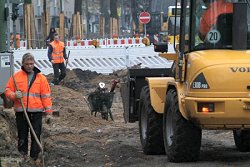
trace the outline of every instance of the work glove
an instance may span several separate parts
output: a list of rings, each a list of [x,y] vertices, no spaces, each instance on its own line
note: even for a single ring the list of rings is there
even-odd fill
[[[46,116],[46,120],[44,121],[48,124],[51,124],[53,118],[52,114],[47,114]]]
[[[51,60],[51,63],[54,64],[54,60]]]
[[[17,99],[21,99],[23,96],[22,92],[18,90],[18,91],[15,92],[15,96]]]

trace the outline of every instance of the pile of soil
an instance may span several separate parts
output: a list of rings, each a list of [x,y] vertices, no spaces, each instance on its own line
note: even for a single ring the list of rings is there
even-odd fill
[[[0,110],[0,128],[1,126],[0,134],[0,157],[4,156],[17,155],[18,157],[18,153],[15,147],[15,145],[13,145],[13,141],[16,141],[17,137],[16,132],[15,119],[14,112],[11,110],[7,110],[4,112],[1,111],[1,107]]]
[[[44,124],[44,131],[43,135],[44,147],[46,151],[46,163],[50,165],[61,166],[115,166],[125,159],[131,158],[131,153],[127,152],[128,147],[128,143],[122,140],[135,144],[139,141],[127,140],[128,136],[133,136],[138,133],[137,125],[133,124],[125,124],[123,118],[123,109],[119,89],[115,89],[115,95],[113,101],[112,110],[114,121],[109,119],[108,121],[101,119],[100,113],[97,113],[97,117],[90,114],[90,110],[85,100],[90,92],[96,90],[99,82],[105,82],[108,89],[110,89],[112,80],[121,78],[116,73],[108,75],[104,75],[89,71],[83,71],[79,69],[68,71],[63,86],[51,86],[54,108],[60,111],[60,116],[53,119],[52,124]],[[134,152],[140,153],[133,148],[130,148]],[[138,134],[135,138],[138,140]]]
[[[92,91],[98,87],[98,83],[100,82],[104,82],[105,83],[107,88],[110,88],[110,84],[111,84],[113,80],[115,80],[119,79],[119,77],[115,71],[113,74],[105,75],[99,74],[101,73],[94,72],[87,70],[84,71],[80,69],[75,69],[71,70],[67,69],[67,74],[63,81],[62,82],[63,87],[67,87],[76,91],[79,91],[83,93],[87,93]],[[53,74],[49,74],[47,77],[49,82],[51,82],[53,78]]]
[[[119,79],[117,73],[108,75],[104,75],[89,71],[83,71],[79,69],[74,70],[68,70],[67,75],[62,84],[64,84],[51,86],[53,105],[53,109],[59,111],[59,117],[55,116],[53,119],[51,124],[46,124],[44,119],[42,141],[45,152],[45,160],[46,165],[57,166],[83,166],[84,162],[87,166],[89,165],[100,166],[115,163],[109,157],[108,153],[106,151],[106,145],[113,141],[112,137],[117,137],[117,133],[120,133],[121,129],[126,129],[131,126],[124,123],[123,116],[123,107],[121,103],[121,99],[119,89],[115,89],[115,95],[113,101],[112,110],[114,121],[109,120],[107,121],[102,119],[100,113],[97,113],[97,117],[91,115],[86,99],[89,93],[93,91],[97,88],[99,82],[104,82],[109,90],[113,79]],[[0,118],[0,127],[6,127],[6,129],[1,130],[0,137],[0,145],[4,147],[0,149],[0,156],[2,157],[11,156],[19,159],[22,158],[17,151],[17,139],[14,112],[12,111],[4,111]],[[22,166],[30,166],[31,162],[22,162]],[[53,75],[51,74],[47,76],[49,82],[53,79]],[[116,146],[114,144],[113,148],[108,148],[113,150]]]

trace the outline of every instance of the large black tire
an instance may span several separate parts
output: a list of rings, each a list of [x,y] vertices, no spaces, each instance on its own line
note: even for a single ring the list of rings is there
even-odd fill
[[[242,152],[249,152],[250,150],[250,130],[233,130],[233,132],[235,144],[238,150]]]
[[[177,94],[175,90],[169,90],[166,97],[165,106],[163,117],[163,132],[164,144],[167,156],[168,156],[169,161],[174,162],[190,162],[197,161],[199,157],[200,152],[201,140],[201,129],[196,126],[188,120],[184,119],[179,110],[178,99]]]
[[[140,96],[139,113],[139,124],[140,136],[142,148],[144,153],[148,155],[155,155],[164,154],[165,152],[163,139],[162,128],[162,121],[163,115],[155,112],[150,103],[150,95],[148,86],[146,86],[142,88]]]

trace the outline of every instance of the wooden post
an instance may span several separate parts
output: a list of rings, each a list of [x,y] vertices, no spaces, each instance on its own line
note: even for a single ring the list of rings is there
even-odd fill
[[[34,9],[32,4],[30,4],[30,24],[31,36],[32,48],[36,48],[37,46],[38,40],[37,42],[36,33],[35,22]]]
[[[80,26],[79,24],[80,32],[80,36],[82,40],[83,37],[83,32],[82,23],[83,23],[82,19],[82,15],[80,15],[80,16],[79,20],[80,18],[79,22]]]
[[[117,18],[113,18],[114,25],[113,26],[113,33],[117,35],[119,35],[118,26],[118,19]]]
[[[48,36],[49,34],[50,21],[49,18],[49,13],[48,12],[44,12],[42,16],[43,20],[43,38],[45,41]]]
[[[25,33],[27,42],[27,48],[30,49],[31,47],[31,41],[30,37],[31,38],[29,26],[30,24],[29,16],[30,12],[29,4],[25,4],[24,6],[25,16],[24,14],[24,19],[25,27],[24,25],[25,29]]]
[[[112,38],[113,34],[113,18],[110,18],[110,33],[109,31],[110,35],[110,38]]]
[[[77,12],[77,13],[72,15],[72,30],[73,30],[72,34],[75,39],[77,35],[79,37],[81,38],[79,39],[83,38],[83,32],[84,28],[83,30],[82,19],[80,13],[81,12]]]
[[[59,32],[60,40],[64,42],[65,33],[64,24],[64,14],[62,11],[60,14],[60,19],[59,17],[60,21],[59,19],[59,24],[60,28],[59,26]]]
[[[34,13],[32,4],[25,4],[24,8],[25,14],[24,18],[25,26],[25,31],[27,42],[27,47],[28,49],[33,48],[37,47],[36,46],[36,39],[35,24]]]
[[[114,18],[111,17],[110,20],[110,32],[111,38],[114,34],[118,35],[120,34],[118,34],[119,32],[118,26],[119,28],[118,23],[118,19]]]
[[[104,31],[105,27],[105,19],[103,15],[100,15],[99,27],[100,37],[103,38],[104,38],[105,34],[104,32],[105,30]]]
[[[76,15],[76,34],[79,38],[80,37],[79,24],[79,12],[77,12]]]
[[[76,14],[73,14],[72,17],[72,27],[73,33],[72,34],[75,39],[76,35]]]
[[[81,16],[79,12],[77,12],[76,17],[76,24],[77,34],[80,38],[81,39],[82,38],[82,34],[81,21]]]

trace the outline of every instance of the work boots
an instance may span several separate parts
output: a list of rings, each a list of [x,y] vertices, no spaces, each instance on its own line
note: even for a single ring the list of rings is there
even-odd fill
[[[34,163],[35,167],[42,167],[42,163],[40,159],[36,159],[35,161],[34,159]]]

